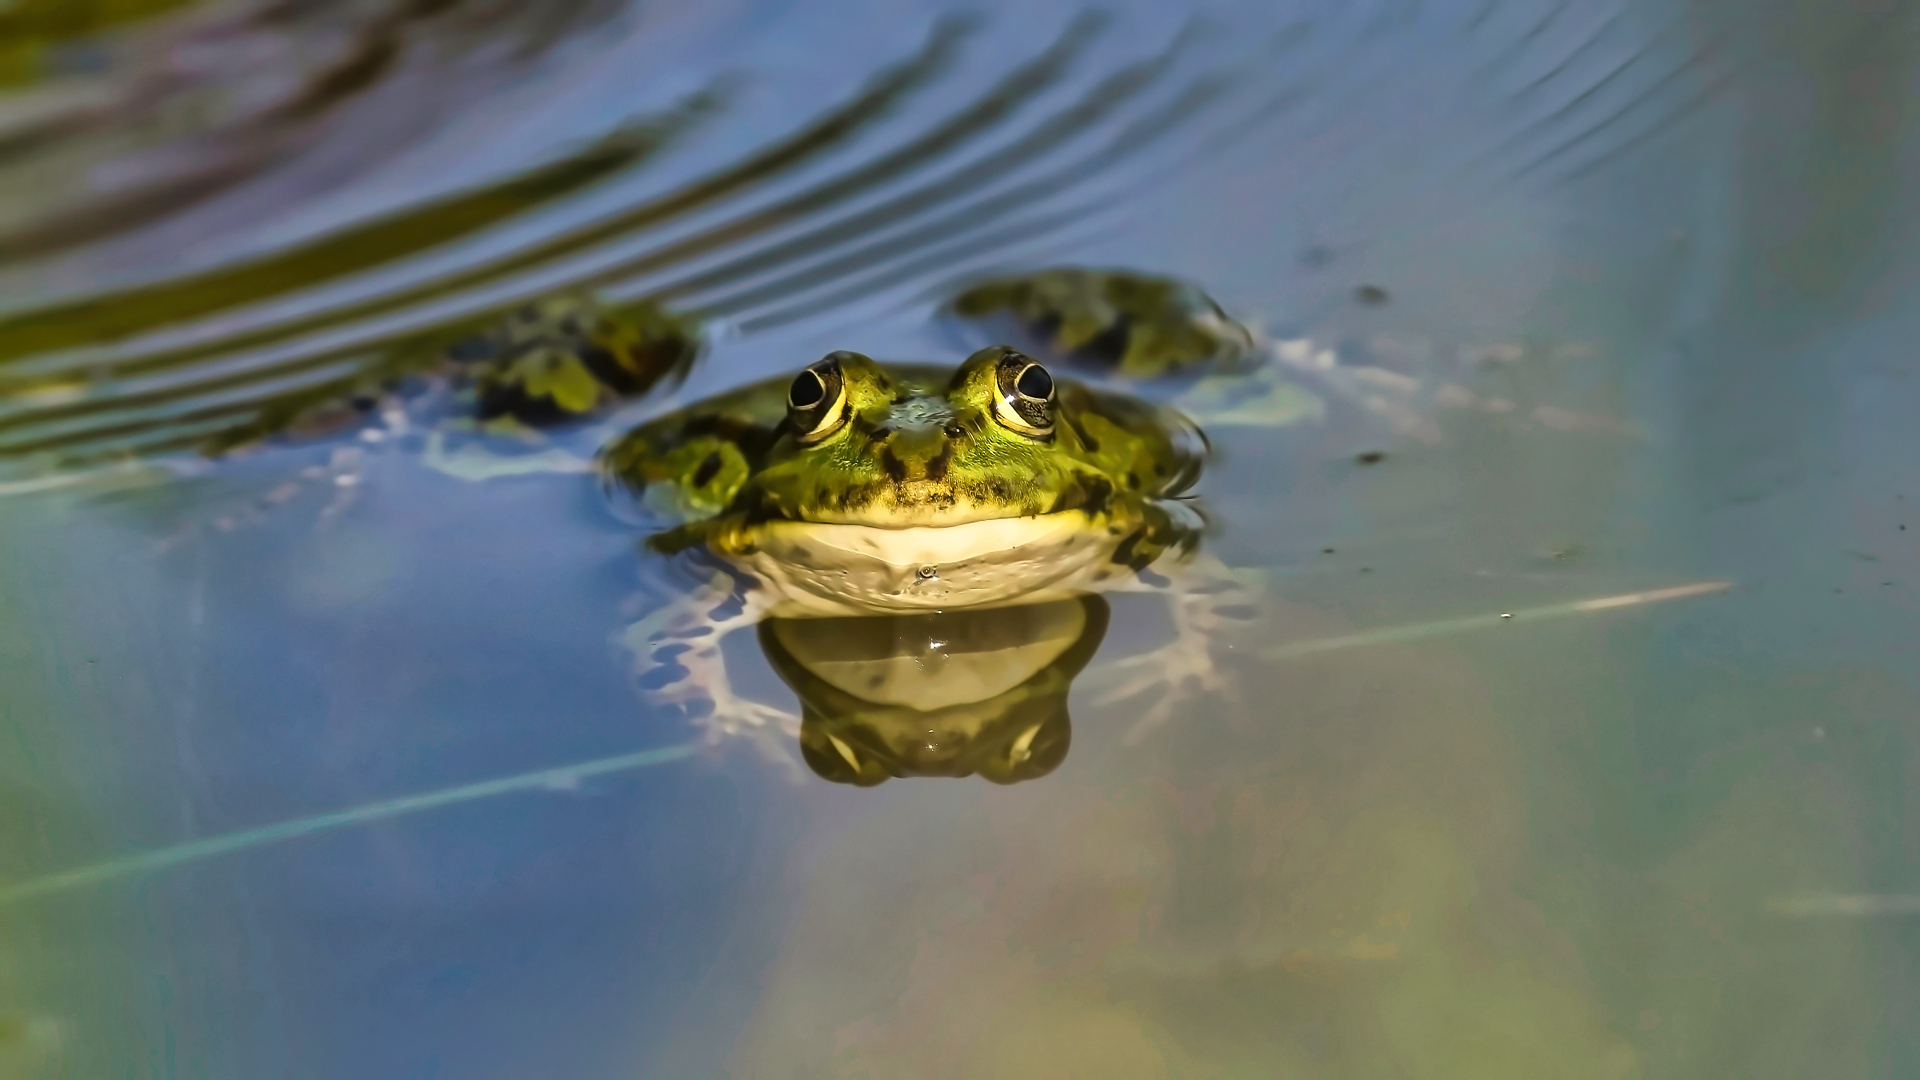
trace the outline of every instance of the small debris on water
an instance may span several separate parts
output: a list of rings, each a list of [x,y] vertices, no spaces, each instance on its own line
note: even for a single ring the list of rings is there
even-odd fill
[[[1356,460],[1363,465],[1371,465],[1380,463],[1386,456],[1384,452],[1380,451],[1368,451],[1358,454]]]
[[[1361,285],[1355,291],[1355,298],[1359,303],[1369,306],[1380,306],[1389,302],[1390,296],[1384,288],[1374,285]]]
[[[1511,613],[1501,613],[1499,617],[1504,620],[1511,620],[1513,617]]]
[[[1336,553],[1336,549],[1332,547],[1327,547],[1322,549],[1322,554],[1332,554]]]

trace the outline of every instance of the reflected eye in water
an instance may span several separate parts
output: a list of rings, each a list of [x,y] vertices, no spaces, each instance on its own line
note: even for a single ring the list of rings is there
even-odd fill
[[[1010,784],[1049,775],[1064,761],[1072,730],[1065,700],[1072,682],[1103,641],[1110,608],[1098,595],[1007,608],[848,618],[770,619],[759,626],[759,639],[768,660],[802,702],[801,750],[810,768],[828,781],[870,787],[894,777],[963,777],[977,774],[994,783]]]

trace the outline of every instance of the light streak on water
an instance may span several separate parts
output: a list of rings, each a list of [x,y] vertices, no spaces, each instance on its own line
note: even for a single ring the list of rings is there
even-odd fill
[[[212,837],[86,866],[0,887],[0,906],[142,873],[154,872],[201,860],[311,834],[505,794],[531,790],[567,790],[590,778],[683,760],[699,751],[699,743],[687,743],[418,794]]]
[[[1722,593],[1732,588],[1732,582],[1715,580],[1497,613],[1389,627],[1341,636],[1284,643],[1261,654],[1268,659],[1292,659],[1345,648],[1412,641],[1464,631],[1497,628],[1510,625]]]

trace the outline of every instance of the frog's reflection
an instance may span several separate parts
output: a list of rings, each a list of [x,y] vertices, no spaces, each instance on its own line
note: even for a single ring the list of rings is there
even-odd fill
[[[759,625],[759,638],[768,659],[802,702],[801,749],[808,766],[827,781],[872,787],[892,777],[962,777],[977,774],[994,783],[1009,784],[1049,775],[1065,759],[1072,736],[1066,701],[1071,682],[1098,649],[1106,630],[1110,608],[1097,594],[1023,606],[870,617],[771,619]]]

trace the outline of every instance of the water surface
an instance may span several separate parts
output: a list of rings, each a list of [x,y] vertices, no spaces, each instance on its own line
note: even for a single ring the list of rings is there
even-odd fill
[[[7,13],[0,139],[0,492],[5,833],[0,833],[0,1067],[23,1076],[1434,1076],[1901,1076],[1915,1068],[1913,752],[1920,481],[1909,445],[1912,15],[1904,8],[1456,2],[1124,6],[582,3],[147,6],[127,23],[57,25],[28,2]],[[849,348],[888,358],[959,359],[931,312],[944,287],[971,274],[1065,263],[1130,266],[1189,277],[1268,333],[1334,365],[1299,381],[1320,408],[1291,426],[1213,428],[1208,551],[1264,575],[1262,633],[1221,652],[1226,687],[1151,724],[1152,698],[1106,702],[1116,662],[1165,640],[1161,608],[1121,595],[1067,697],[1072,745],[1051,772],[1016,783],[913,776],[863,788],[819,779],[786,737],[709,741],[689,716],[644,705],[619,636],[669,588],[591,477],[555,472],[465,482],[401,445],[343,439],[194,465],[193,446],[285,394],[345,380],[372,356],[568,287],[664,300],[708,320],[710,351],[682,387],[560,442],[579,454],[640,417]],[[745,634],[729,648],[744,692],[790,710],[795,694]]]

